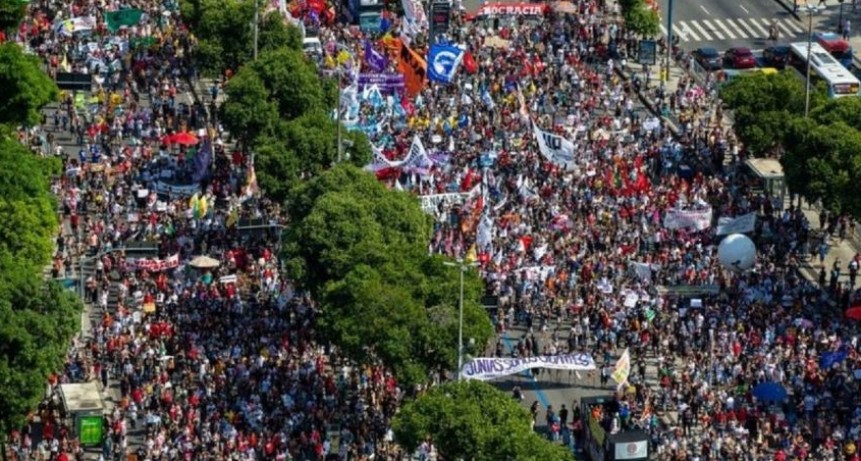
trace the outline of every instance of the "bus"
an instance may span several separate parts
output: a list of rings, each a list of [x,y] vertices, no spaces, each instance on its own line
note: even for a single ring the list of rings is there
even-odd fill
[[[810,46],[810,66],[812,83],[822,80],[826,85],[828,96],[832,98],[861,95],[861,81],[856,77],[819,44],[814,42]],[[808,46],[807,41],[790,44],[790,64],[801,73],[803,79],[806,75],[807,69]]]

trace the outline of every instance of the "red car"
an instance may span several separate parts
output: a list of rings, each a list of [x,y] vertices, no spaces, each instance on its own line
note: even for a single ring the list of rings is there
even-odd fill
[[[735,69],[748,69],[756,67],[756,59],[749,48],[730,48],[725,52],[724,59],[726,67],[729,67]]]

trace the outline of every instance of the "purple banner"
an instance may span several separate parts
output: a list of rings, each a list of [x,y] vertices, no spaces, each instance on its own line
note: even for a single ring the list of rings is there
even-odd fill
[[[405,88],[405,80],[403,75],[398,73],[363,73],[358,76],[357,84],[359,92],[370,86],[377,85],[381,93],[403,93]]]

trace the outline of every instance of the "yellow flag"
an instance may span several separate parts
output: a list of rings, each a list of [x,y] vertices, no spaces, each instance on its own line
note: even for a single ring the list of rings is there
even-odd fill
[[[337,57],[337,61],[338,65],[341,65],[345,63],[349,60],[351,56],[350,53],[345,50],[342,50],[338,53]]]
[[[471,264],[476,262],[477,260],[477,253],[475,244],[473,244],[469,249],[466,254],[465,261],[467,264]]]
[[[326,68],[330,68],[330,69],[335,67],[335,62],[331,55],[327,55],[325,58],[324,64]]]

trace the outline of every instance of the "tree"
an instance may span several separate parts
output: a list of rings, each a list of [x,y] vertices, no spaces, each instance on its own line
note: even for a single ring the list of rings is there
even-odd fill
[[[781,160],[788,184],[792,190],[803,195],[809,200],[821,200],[826,208],[835,212],[848,212],[857,216],[861,215],[861,201],[858,197],[855,179],[861,171],[861,132],[840,121],[825,125],[819,125],[815,121],[799,119],[789,126],[784,140],[785,152]]]
[[[271,99],[277,106],[282,119],[291,120],[311,111],[318,110],[328,113],[333,109],[326,104],[326,96],[315,66],[312,62],[307,59],[301,51],[287,48],[263,52],[257,61],[248,64],[264,83]]]
[[[286,199],[290,186],[301,178],[311,178],[328,169],[337,162],[339,156],[337,146],[337,122],[324,112],[312,111],[290,121],[277,123],[277,129],[269,130],[270,134],[261,137],[254,143],[256,152],[255,160],[260,165],[258,176],[261,186],[270,198],[280,203]],[[342,127],[343,156],[341,160],[356,166],[368,165],[372,156],[369,141],[363,133],[356,131],[350,132]]]
[[[0,93],[0,124],[4,123],[14,125],[35,125],[41,121],[40,109],[50,102],[56,100],[59,93],[57,86],[41,69],[37,57],[25,55],[19,45],[12,43],[0,44],[0,88],[4,89]]]
[[[248,67],[243,67],[228,83],[226,89],[226,101],[221,107],[221,114],[224,125],[229,129],[231,133],[235,133],[242,146],[249,146],[262,134],[268,131],[278,120],[278,111],[276,106],[270,99],[268,90],[258,74]]]
[[[811,117],[819,123],[824,124],[843,122],[847,125],[856,129],[861,129],[861,98],[853,97],[843,97],[829,100],[823,104],[811,111]]]
[[[0,32],[16,29],[23,19],[26,11],[28,1],[16,0],[0,0]]]
[[[625,21],[626,28],[633,31],[639,35],[645,37],[654,37],[660,34],[660,17],[657,11],[653,9],[642,0],[621,0],[620,3],[623,17]]]
[[[720,95],[723,102],[734,114],[736,133],[744,145],[755,155],[766,153],[781,144],[786,129],[791,123],[793,118],[804,115],[805,93],[804,83],[788,71],[775,74],[759,73],[736,78],[721,88]],[[811,107],[816,107],[825,102],[825,97],[820,86],[812,89],[811,100]]]
[[[387,189],[372,175],[355,167],[342,164],[296,186],[291,193],[287,206],[293,222],[287,231],[285,258],[289,272],[300,284],[309,289],[322,304],[321,335],[341,348],[346,356],[360,363],[386,363],[404,385],[426,382],[432,374],[454,370],[457,359],[459,273],[453,268],[445,266],[442,258],[428,256],[425,244],[430,238],[430,218],[422,211],[415,197],[405,193]],[[481,291],[481,280],[471,271],[464,278],[464,337],[475,341],[475,350],[482,350],[494,332],[488,316],[478,302]]]
[[[267,2],[250,0],[189,0],[180,2],[180,10],[184,21],[195,33],[199,43],[195,53],[197,63],[206,74],[219,75],[224,69],[231,69],[235,71],[252,60],[254,44],[253,30],[256,4],[262,16]],[[260,18],[258,37],[258,52],[286,48],[301,51],[302,41],[301,31],[291,25],[286,24],[278,12],[272,12]]]
[[[392,421],[392,425],[396,441],[410,452],[414,452],[427,437],[431,438],[443,459],[467,459],[476,461],[525,460],[573,460],[571,453],[565,448],[544,440],[532,431],[530,415],[519,403],[489,384],[476,381],[463,381],[437,386],[413,401],[406,403]]]

